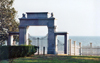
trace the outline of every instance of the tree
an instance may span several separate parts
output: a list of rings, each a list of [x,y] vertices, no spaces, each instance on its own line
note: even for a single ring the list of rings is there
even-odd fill
[[[32,41],[31,39],[28,39],[29,43],[30,46]]]
[[[19,23],[15,21],[17,20],[15,19],[16,17],[17,11],[13,8],[15,7],[12,7],[14,0],[0,0],[0,41],[1,43],[8,39],[8,32],[15,32],[19,31],[18,28]]]

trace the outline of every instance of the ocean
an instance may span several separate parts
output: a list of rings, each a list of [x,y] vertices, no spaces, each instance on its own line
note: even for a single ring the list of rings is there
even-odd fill
[[[90,45],[91,42],[93,46],[100,46],[100,36],[69,36],[69,39],[72,39],[72,44],[74,40],[75,42],[76,40],[76,43],[78,46],[80,41],[82,44],[82,46]]]
[[[92,44],[92,46],[100,46],[100,36],[69,36],[69,39],[73,40],[72,41],[72,45],[74,40],[75,42],[76,40],[76,45],[79,45],[79,42],[83,43],[82,44],[82,46],[89,46],[91,42]],[[38,45],[37,40],[30,38],[32,41],[32,45],[38,46],[39,45],[39,48],[40,54],[43,54],[43,47],[45,47],[46,51],[45,51],[47,54],[47,49],[48,45],[47,41],[47,37],[46,37],[43,39],[39,40],[39,43]],[[59,40],[57,46],[58,50],[58,54],[63,54],[64,52],[64,36],[58,36],[57,39]],[[42,38],[41,36],[40,38]]]

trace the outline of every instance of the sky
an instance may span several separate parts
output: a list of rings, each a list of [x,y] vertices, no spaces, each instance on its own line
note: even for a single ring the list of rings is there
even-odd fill
[[[69,36],[100,36],[100,27],[99,29],[100,25],[100,0],[15,0],[13,6],[16,10],[17,12],[18,10],[17,18],[15,19],[19,20],[17,19],[22,17],[22,13],[31,12],[49,12],[49,13],[53,12],[55,19],[56,17],[55,24],[57,26],[57,30],[55,31],[60,32],[68,32],[69,34]],[[33,36],[45,36],[48,32],[48,30],[46,26],[42,27],[44,26],[30,26],[28,30],[29,34]]]

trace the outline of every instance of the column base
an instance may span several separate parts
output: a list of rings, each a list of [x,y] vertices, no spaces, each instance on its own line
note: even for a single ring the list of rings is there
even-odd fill
[[[54,50],[49,50],[48,49],[47,54],[57,54],[59,53]]]

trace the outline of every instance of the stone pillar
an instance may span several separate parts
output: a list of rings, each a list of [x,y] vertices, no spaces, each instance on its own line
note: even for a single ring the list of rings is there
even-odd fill
[[[13,45],[13,35],[10,35],[9,33],[7,45]]]
[[[91,51],[90,55],[93,55],[92,47],[92,43],[90,43],[90,53]]]
[[[26,45],[29,45],[28,36],[28,31],[27,30],[29,27],[26,28]]]
[[[56,50],[55,47],[56,49],[55,45],[56,47],[55,38],[54,29],[55,31],[54,27],[48,27],[48,47],[47,54],[56,54]]]
[[[92,43],[90,43],[90,48],[92,48]]]
[[[69,49],[70,47],[70,56],[72,53],[72,42],[71,44],[72,40],[70,39],[69,41],[70,45]]]
[[[79,50],[80,55],[82,55],[82,50],[81,41],[79,44],[80,49]]]
[[[55,35],[55,46],[56,44],[55,49],[57,54],[58,54],[58,50],[57,43],[58,45],[57,35]]]
[[[68,44],[67,39],[68,41],[67,36],[67,34],[65,34],[64,39],[64,54],[68,54]]]
[[[28,39],[28,34],[26,30],[26,45],[28,45],[29,44]]]
[[[26,34],[26,27],[22,26],[20,26],[19,29],[19,45],[27,45],[26,42],[27,41]]]
[[[74,55],[76,55],[76,41],[74,41]]]

